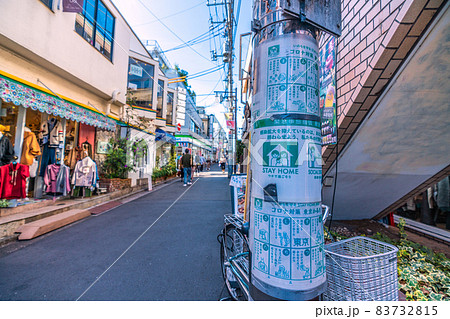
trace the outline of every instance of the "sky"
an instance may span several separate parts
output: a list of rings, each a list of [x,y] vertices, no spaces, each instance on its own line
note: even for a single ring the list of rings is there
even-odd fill
[[[207,6],[207,0],[112,0],[134,31],[142,41],[147,40],[156,40],[161,48],[165,51],[174,48],[199,36],[209,31],[211,26],[210,19],[210,11],[213,19],[222,18],[221,6]],[[191,75],[223,64],[221,57],[215,62],[211,61],[211,50],[217,47],[227,39],[219,35],[215,39],[164,53],[172,65],[176,65],[185,70]],[[197,93],[197,106],[207,106],[207,114],[215,114],[224,128],[226,129],[224,116],[225,110],[224,106],[216,102],[214,91],[224,91],[226,83],[222,81],[226,78],[224,68],[223,70],[187,81],[190,86]],[[253,1],[245,0],[235,0],[235,16],[239,16],[235,39],[234,78],[235,87],[240,91],[240,83],[238,77],[239,47],[239,34],[250,32],[251,16],[251,6]],[[243,124],[242,110],[238,116],[238,128]],[[221,0],[209,0],[209,4],[224,2]],[[243,106],[238,99],[238,108],[243,109]],[[214,24],[216,30],[220,28],[219,24]],[[240,3],[240,11],[237,10]]]

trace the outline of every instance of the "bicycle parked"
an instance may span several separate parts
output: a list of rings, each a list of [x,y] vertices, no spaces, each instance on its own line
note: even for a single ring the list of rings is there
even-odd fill
[[[250,270],[250,252],[248,238],[249,223],[244,221],[241,216],[234,214],[224,215],[224,228],[217,238],[220,244],[220,252],[222,275],[229,294],[232,300],[241,301],[249,300]],[[328,217],[329,207],[322,204],[322,209],[324,210],[322,220],[324,225]],[[223,298],[220,300],[226,300],[230,298]]]

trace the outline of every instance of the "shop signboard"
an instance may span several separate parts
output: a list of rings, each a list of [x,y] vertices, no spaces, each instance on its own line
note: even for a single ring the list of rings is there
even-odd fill
[[[233,213],[243,217],[245,209],[245,205],[246,183],[246,175],[232,175],[230,180],[230,184],[228,185],[232,186],[233,190]]]
[[[99,154],[107,154],[110,148],[111,148],[111,144],[109,142],[103,141],[98,141],[97,144],[97,148],[96,153]]]
[[[63,0],[63,12],[79,13],[83,12],[83,8],[84,0]]]
[[[322,127],[321,126],[322,134],[322,145],[337,144],[337,129],[336,106],[336,80],[335,76],[336,72],[335,38],[331,36],[320,51],[320,104]]]
[[[131,64],[130,65],[130,75],[134,75],[137,76],[142,77],[143,73],[143,68],[137,65]]]
[[[209,117],[209,135],[210,139],[212,139],[214,135],[214,120],[215,118],[213,114],[212,113]]]
[[[235,127],[235,122],[232,120],[227,120],[226,122],[227,128],[233,130]]]

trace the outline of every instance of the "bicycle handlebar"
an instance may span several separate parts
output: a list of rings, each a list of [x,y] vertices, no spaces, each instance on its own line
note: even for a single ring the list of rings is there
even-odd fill
[[[323,215],[322,220],[323,224],[325,224],[326,220],[327,220],[330,208],[327,206],[323,204],[321,205],[325,210],[325,211]]]

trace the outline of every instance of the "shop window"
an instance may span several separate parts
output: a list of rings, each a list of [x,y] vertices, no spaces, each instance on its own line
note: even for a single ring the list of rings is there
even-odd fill
[[[39,0],[44,4],[51,10],[53,9],[53,0]]]
[[[131,58],[129,58],[128,88],[128,99],[127,103],[137,106],[143,107],[152,108],[154,72],[155,68],[152,64],[148,64]]]
[[[174,97],[174,93],[170,92],[168,92],[167,97],[167,101],[166,120],[166,124],[173,124],[173,111]]]
[[[101,1],[97,0],[84,0],[83,12],[77,14],[75,22],[75,31],[79,34],[107,58],[112,61],[113,40],[114,32],[115,19],[111,13]]]
[[[158,80],[157,97],[157,115],[155,116],[162,118],[163,109],[163,105],[164,87],[164,81],[160,80]]]
[[[17,106],[11,103],[2,103],[0,111],[0,131],[2,134],[2,136],[6,136],[11,142],[13,145],[15,142],[16,129],[17,123],[17,119],[19,110],[19,106]]]

